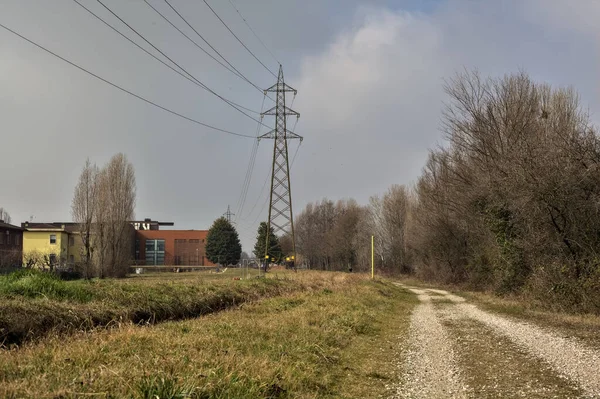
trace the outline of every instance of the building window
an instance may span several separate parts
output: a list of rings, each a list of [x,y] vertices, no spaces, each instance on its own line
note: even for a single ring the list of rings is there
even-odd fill
[[[18,246],[20,245],[20,237],[21,236],[17,235],[15,237],[15,245]]]
[[[185,239],[175,239],[175,243],[178,244],[185,244],[187,240]],[[190,241],[191,243],[191,240]]]
[[[164,265],[165,257],[165,239],[156,239],[154,240],[146,240],[145,245],[145,251],[146,265]]]
[[[56,236],[55,234],[51,234],[50,237],[50,244],[56,244]]]
[[[49,256],[49,260],[50,266],[52,266],[56,265],[56,254],[50,254]]]
[[[5,239],[4,237],[5,233],[6,232],[2,232],[0,235],[0,245],[4,245]]]
[[[69,258],[70,264],[74,264],[74,255],[70,255]]]
[[[75,244],[75,237],[71,236],[69,238],[69,246],[74,246]]]
[[[200,240],[198,239],[191,239],[190,238],[189,243],[193,243],[198,244]]]

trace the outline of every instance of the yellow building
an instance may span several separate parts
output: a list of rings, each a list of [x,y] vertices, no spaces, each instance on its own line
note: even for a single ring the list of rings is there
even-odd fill
[[[25,229],[23,233],[23,264],[30,266],[45,267],[60,265],[71,265],[81,261],[82,249],[82,243],[80,235],[77,231],[77,226],[72,223],[32,223],[26,222],[21,225]]]

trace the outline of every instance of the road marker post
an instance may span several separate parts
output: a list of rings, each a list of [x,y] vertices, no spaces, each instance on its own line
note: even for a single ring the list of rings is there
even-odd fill
[[[372,279],[374,279],[374,237],[372,234],[371,239],[371,262],[372,266],[371,275]]]

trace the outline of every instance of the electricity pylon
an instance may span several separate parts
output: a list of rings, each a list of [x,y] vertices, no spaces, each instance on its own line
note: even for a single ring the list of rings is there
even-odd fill
[[[223,217],[225,217],[230,224],[233,216],[235,216],[235,214],[231,212],[229,204],[227,210],[223,215]]]
[[[269,237],[271,231],[276,232],[290,233],[292,239],[294,260],[296,253],[291,188],[288,152],[288,140],[293,139],[303,140],[303,138],[295,133],[287,130],[287,116],[301,117],[299,113],[286,106],[286,93],[292,92],[296,95],[298,91],[284,83],[283,69],[280,64],[277,83],[266,90],[265,95],[269,92],[276,93],[276,105],[272,108],[261,114],[261,116],[275,116],[275,129],[259,137],[259,139],[274,139],[271,184],[269,210],[267,224],[265,253],[266,265],[268,265]]]

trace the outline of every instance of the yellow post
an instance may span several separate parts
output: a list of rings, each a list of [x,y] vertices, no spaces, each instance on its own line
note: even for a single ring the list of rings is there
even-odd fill
[[[374,279],[374,237],[372,234],[371,241],[371,246],[372,254],[371,252],[372,270],[372,279]]]

